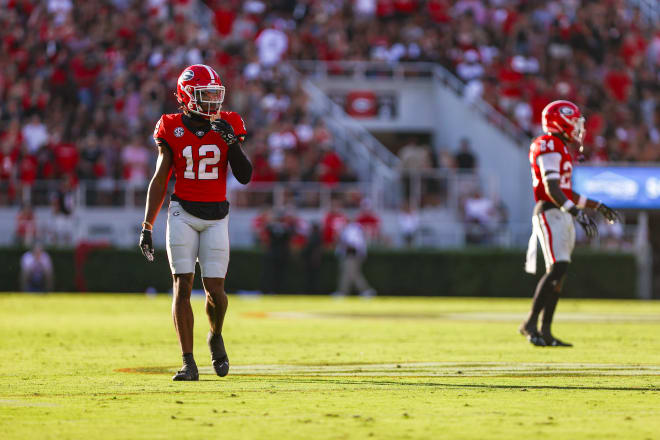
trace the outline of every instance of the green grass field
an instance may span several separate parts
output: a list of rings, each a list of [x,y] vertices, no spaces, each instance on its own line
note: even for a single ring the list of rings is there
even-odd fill
[[[228,378],[212,376],[205,338],[208,329],[201,299],[193,300],[196,318],[195,353],[202,375],[197,383],[171,382],[171,376],[181,364],[178,346],[170,317],[170,298],[117,295],[0,295],[0,439],[177,439],[182,438],[355,439],[462,438],[660,439],[660,302],[561,300],[554,333],[576,345],[570,349],[531,347],[516,331],[530,301],[449,298],[403,299],[378,298],[373,300],[296,297],[231,298],[224,334],[232,365]]]

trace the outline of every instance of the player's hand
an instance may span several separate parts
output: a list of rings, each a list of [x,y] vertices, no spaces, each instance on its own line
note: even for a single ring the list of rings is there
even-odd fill
[[[617,222],[621,223],[621,216],[619,212],[600,202],[596,209],[610,224],[612,224]]]
[[[230,123],[223,119],[218,118],[211,121],[211,126],[212,130],[220,134],[222,138],[228,146],[232,146],[238,142],[238,138],[235,134],[233,128]]]
[[[579,210],[576,216],[575,215],[575,220],[581,225],[584,230],[586,234],[587,238],[591,239],[597,236],[598,234],[597,226],[594,220],[583,210]]]
[[[143,228],[140,235],[139,246],[143,254],[148,261],[151,262],[154,260],[154,250],[152,240],[152,231],[148,229]]]

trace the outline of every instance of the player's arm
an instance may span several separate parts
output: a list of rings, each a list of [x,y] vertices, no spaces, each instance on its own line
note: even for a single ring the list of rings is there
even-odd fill
[[[547,153],[538,156],[537,161],[546,193],[549,195],[552,201],[557,207],[566,211],[573,210],[572,215],[578,209],[575,205],[565,194],[560,187],[560,173],[561,153]],[[568,206],[564,207],[568,201]]]
[[[253,170],[251,162],[243,150],[239,141],[233,146],[229,146],[228,155],[228,161],[234,175],[239,182],[244,185],[250,182]]]
[[[574,201],[567,197],[561,189],[560,184],[560,172],[561,154],[557,153],[548,153],[538,156],[537,160],[546,192],[557,207],[563,211],[570,213],[584,229],[587,237],[592,238],[597,234],[597,227],[594,221],[581,209],[576,205]]]
[[[585,196],[580,194],[576,192],[572,192],[572,201],[576,204],[578,208],[584,209],[585,208],[595,210],[598,212],[611,224],[622,221],[621,216],[619,212],[609,207],[603,203],[596,200],[590,199]]]
[[[253,169],[250,160],[242,149],[241,141],[242,137],[236,135],[232,126],[229,122],[223,119],[217,118],[210,123],[213,130],[220,134],[220,135],[228,146],[228,161],[234,175],[241,184],[247,184],[251,179]]]
[[[151,236],[153,225],[162,206],[167,190],[167,186],[173,161],[171,150],[166,143],[157,141],[159,153],[155,171],[148,188],[144,219],[142,231],[140,237],[140,248],[148,261],[153,261],[154,257],[154,250]]]

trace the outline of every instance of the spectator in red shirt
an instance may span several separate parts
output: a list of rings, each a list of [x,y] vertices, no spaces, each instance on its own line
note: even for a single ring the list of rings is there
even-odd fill
[[[130,185],[137,187],[144,187],[148,181],[149,154],[140,137],[134,135],[130,142],[123,148],[121,156],[124,177]]]
[[[398,14],[405,16],[409,15],[415,12],[419,6],[417,0],[394,0],[394,6],[397,13]]]
[[[252,219],[252,230],[255,243],[261,245],[266,246],[268,245],[269,237],[266,230],[266,226],[271,220],[272,216],[272,212],[270,209],[266,209]]]
[[[336,152],[332,150],[327,150],[322,157],[319,164],[319,181],[327,186],[333,186],[340,182],[344,166],[344,163]]]
[[[444,24],[449,23],[451,20],[450,5],[448,4],[448,0],[427,0],[427,6],[428,12],[433,21]]]
[[[74,175],[76,171],[76,167],[78,163],[79,157],[78,149],[74,143],[59,140],[59,135],[56,135],[54,141],[52,148],[54,156],[58,175],[61,176],[65,176]]]
[[[18,213],[16,219],[16,229],[15,234],[16,242],[22,246],[28,247],[32,245],[36,237],[36,221],[33,210],[29,205],[24,205]]]
[[[18,150],[12,147],[12,143],[0,140],[0,181],[4,180],[8,180],[12,177],[15,172],[16,168],[16,163],[18,159]]]
[[[533,132],[539,132],[541,127],[542,119],[541,121],[542,112],[546,105],[554,100],[554,96],[545,81],[538,77],[534,82],[535,89],[530,102],[532,110],[532,123],[535,128]]]
[[[395,5],[395,0],[377,0],[377,4],[376,13],[380,19],[384,19],[389,18],[394,16],[396,10]]]
[[[323,221],[322,232],[323,244],[328,247],[333,247],[342,229],[348,222],[348,218],[343,211],[343,205],[342,200],[338,198],[332,199],[330,209],[326,214]]]
[[[368,242],[371,243],[379,240],[380,234],[380,219],[376,213],[372,208],[371,203],[368,199],[364,199],[361,204],[361,209],[356,218],[356,222],[360,225],[365,233]]]
[[[36,156],[29,153],[26,146],[24,147],[19,155],[18,166],[19,179],[22,186],[25,187],[31,187],[35,182],[37,178],[38,165],[38,161]]]
[[[604,80],[607,90],[614,99],[622,103],[628,102],[631,90],[632,80],[621,60],[617,59],[612,64],[612,68],[607,73]]]
[[[91,108],[94,102],[93,87],[96,81],[97,77],[101,71],[101,67],[95,55],[91,52],[74,59],[71,64],[71,68],[73,72],[74,79],[78,88],[78,100],[87,107]]]

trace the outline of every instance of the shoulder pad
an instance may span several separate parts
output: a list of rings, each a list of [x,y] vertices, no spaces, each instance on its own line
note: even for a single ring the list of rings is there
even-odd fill
[[[246,136],[247,132],[245,124],[243,120],[239,114],[235,112],[226,112],[221,112],[220,117],[230,123],[236,135],[241,137]]]

